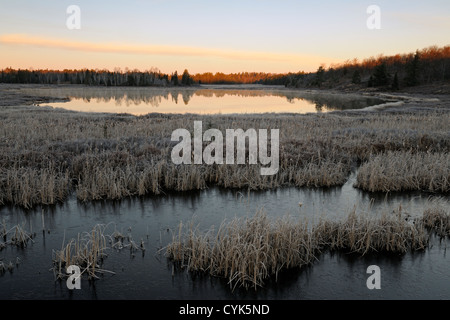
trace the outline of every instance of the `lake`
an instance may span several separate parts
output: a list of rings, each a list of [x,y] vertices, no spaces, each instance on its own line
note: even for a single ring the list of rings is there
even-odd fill
[[[198,87],[168,88],[142,87],[136,88],[118,87],[96,87],[74,86],[31,89],[23,90],[27,93],[69,99],[65,102],[44,103],[55,108],[62,108],[76,111],[87,112],[126,113],[136,115],[142,115],[150,113],[177,113],[214,114],[251,113],[307,113],[326,112],[338,110],[359,109],[383,103],[384,100],[370,96],[351,94],[327,93],[311,90],[290,90],[280,86],[244,85],[229,85],[225,86],[211,85],[205,85]]]

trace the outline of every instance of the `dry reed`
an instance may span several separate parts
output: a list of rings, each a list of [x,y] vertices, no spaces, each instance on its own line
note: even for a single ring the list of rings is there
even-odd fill
[[[98,273],[112,272],[100,268],[106,255],[105,251],[107,250],[107,236],[104,234],[106,226],[104,225],[95,225],[91,231],[78,234],[77,239],[73,238],[66,244],[63,242],[61,250],[53,250],[53,269],[56,279],[61,279],[67,276],[65,269],[71,265],[77,265],[82,269],[81,274],[86,272],[89,279],[98,279]]]
[[[294,224],[288,218],[279,220],[275,222],[271,222],[263,211],[259,211],[253,217],[237,218],[222,224],[216,234],[212,229],[204,234],[200,233],[191,221],[185,234],[181,223],[178,234],[174,236],[174,240],[167,248],[168,256],[179,264],[182,268],[186,267],[189,271],[198,271],[207,272],[212,275],[226,277],[232,289],[239,285],[256,287],[263,285],[266,278],[273,274],[278,275],[279,271],[285,268],[298,267],[311,263],[315,258],[316,247],[310,234],[307,230],[307,225],[299,224]]]
[[[359,169],[355,186],[364,190],[371,191],[381,191],[385,192],[394,191],[399,191],[418,190],[443,193],[450,192],[450,157],[448,152],[436,153],[430,153],[420,152],[414,153],[410,151],[397,151],[379,154],[375,156],[363,165]]]
[[[0,245],[0,251],[8,245],[8,244],[24,248],[27,246],[29,241],[34,242],[33,238],[35,237],[35,233],[30,232],[24,229],[24,224],[18,224],[8,229],[4,220],[0,225],[0,237],[4,240]]]
[[[125,235],[116,229],[110,234],[107,231],[111,224],[96,224],[90,232],[84,232],[71,239],[66,244],[64,240],[60,250],[53,250],[53,271],[56,279],[62,279],[69,276],[64,272],[68,266],[73,265],[80,267],[82,274],[86,273],[89,279],[99,279],[98,274],[110,273],[115,274],[113,272],[102,268],[104,260],[107,256],[106,251],[109,249],[121,250],[125,248],[129,249],[132,257],[136,251],[145,251],[145,245],[142,238],[138,245],[133,239],[131,233],[131,228],[128,228],[128,234]]]
[[[0,203],[12,203],[26,208],[30,208],[37,204],[52,204],[63,201],[67,195],[69,190],[69,179],[68,172],[58,172],[50,168],[41,169],[29,168],[13,168],[6,170],[0,168],[0,190],[4,191],[0,194]]]
[[[426,248],[428,244],[428,236],[423,227],[410,223],[400,211],[394,214],[390,213],[384,213],[379,217],[371,217],[367,214],[357,214],[353,210],[344,221],[335,221],[321,220],[313,231],[322,248],[332,250],[344,250],[351,253],[366,254],[370,252],[382,252],[405,253],[410,250],[421,250]]]
[[[420,221],[424,227],[435,232],[438,236],[442,238],[450,236],[450,214],[448,210],[448,204],[445,208],[442,204],[435,202],[424,211],[422,219]]]
[[[449,168],[450,134],[447,129],[450,116],[447,108],[405,108],[400,112],[379,111],[375,112],[343,112],[322,114],[262,115],[185,115],[151,114],[139,117],[123,114],[88,114],[26,106],[8,107],[4,106],[0,115],[0,205],[9,203],[29,208],[39,204],[52,204],[64,200],[73,189],[80,200],[112,199],[173,191],[197,190],[213,185],[229,188],[268,189],[283,186],[330,187],[344,184],[350,173],[361,161],[376,169],[383,160],[395,160],[392,151],[406,159],[411,154],[411,164],[417,165],[422,158],[431,166],[413,182],[422,189],[443,192],[448,191],[448,180],[443,180],[430,171],[435,169],[441,172],[440,177],[448,177]],[[222,133],[227,129],[263,129],[280,128],[280,171],[274,176],[260,176],[259,165],[197,165],[175,166],[170,159],[170,152],[174,143],[170,141],[172,130],[184,128],[193,132],[193,120],[202,120],[205,127],[219,129]],[[397,185],[411,185],[409,172],[402,170],[401,161],[397,161],[388,169],[396,174],[389,177],[392,182],[386,189],[392,190]],[[377,179],[369,173],[361,174],[359,181]],[[383,183],[375,182],[376,187],[383,187]]]
[[[423,250],[428,246],[429,236],[423,224],[410,222],[399,209],[396,213],[386,213],[378,217],[372,217],[367,214],[352,211],[347,218],[341,221],[322,219],[315,223],[289,217],[270,219],[264,211],[259,211],[253,216],[233,219],[227,222],[223,222],[217,232],[213,228],[205,232],[201,232],[192,221],[185,226],[181,222],[178,228],[178,233],[174,234],[173,240],[166,248],[167,257],[178,267],[193,272],[200,272],[226,278],[233,290],[238,286],[257,288],[264,285],[265,281],[272,276],[276,278],[283,269],[300,268],[315,261],[321,252],[340,250],[363,255],[376,252],[390,252],[403,254],[410,250]]]

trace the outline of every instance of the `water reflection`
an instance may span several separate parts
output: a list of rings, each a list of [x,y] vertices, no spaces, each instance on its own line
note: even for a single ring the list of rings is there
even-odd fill
[[[54,107],[59,107],[72,110],[88,112],[112,112],[117,113],[124,112],[136,115],[143,115],[151,112],[172,113],[199,113],[203,114],[222,113],[257,113],[274,112],[305,113],[326,112],[335,110],[356,109],[383,103],[381,99],[353,94],[346,94],[326,93],[318,91],[307,91],[289,90],[281,86],[230,86],[215,87],[211,86],[204,86],[188,88],[120,87],[71,87],[32,88],[24,89],[26,93],[71,99],[67,102],[49,103]]]

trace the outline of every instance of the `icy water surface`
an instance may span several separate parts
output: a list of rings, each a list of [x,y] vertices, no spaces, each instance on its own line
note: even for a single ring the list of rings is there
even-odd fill
[[[403,210],[413,216],[422,214],[427,195],[418,193],[385,196],[365,193],[352,187],[355,178],[354,174],[342,188],[323,189],[283,188],[278,190],[246,193],[242,191],[213,188],[195,192],[170,194],[140,198],[126,199],[119,202],[93,202],[84,204],[71,197],[62,205],[34,209],[27,212],[17,208],[6,206],[0,207],[0,217],[6,225],[24,224],[24,228],[36,232],[36,237],[24,249],[10,246],[0,251],[0,258],[4,263],[14,262],[14,270],[0,275],[0,299],[450,299],[450,284],[449,259],[446,248],[450,245],[450,241],[442,242],[432,238],[432,247],[422,252],[408,253],[404,255],[368,255],[363,257],[341,253],[323,253],[314,264],[309,267],[282,272],[277,279],[270,279],[264,288],[253,290],[236,289],[233,293],[224,279],[191,274],[184,271],[173,271],[171,264],[164,255],[164,248],[170,241],[180,221],[187,222],[194,218],[201,230],[206,230],[236,216],[252,215],[262,207],[272,219],[288,214],[293,217],[306,217],[313,220],[324,216],[331,219],[342,219],[356,206],[358,212],[367,212],[374,215],[395,210],[401,205]],[[79,233],[90,231],[96,224],[104,224],[111,233],[116,230],[129,235],[138,243],[143,239],[146,247],[145,252],[137,251],[132,255],[128,249],[117,250],[109,248],[102,267],[116,274],[107,274],[93,282],[84,277],[81,281],[81,290],[68,290],[65,281],[55,281],[52,270],[52,253]],[[365,284],[370,275],[366,273],[368,265],[379,265],[381,272],[381,289],[369,290]],[[45,232],[42,232],[42,217],[44,217]],[[21,263],[15,265],[18,256]]]

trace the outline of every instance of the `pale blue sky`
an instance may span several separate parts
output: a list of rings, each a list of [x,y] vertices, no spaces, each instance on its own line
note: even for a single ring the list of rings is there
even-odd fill
[[[143,69],[157,67],[166,72],[188,68],[192,73],[208,71],[216,72],[261,71],[269,72],[308,71],[315,70],[320,63],[328,64],[357,57],[361,59],[382,54],[406,53],[432,45],[450,45],[450,0],[412,1],[279,1],[266,0],[190,1],[186,0],[78,1],[60,1],[54,0],[28,1],[11,1],[0,1],[0,68],[9,66],[27,68],[78,68],[82,67],[97,68],[129,67]],[[66,8],[73,3],[81,8],[81,30],[69,30],[66,26]],[[366,25],[367,16],[366,9],[373,3],[381,8],[381,30],[369,30]],[[127,51],[111,52],[104,48],[99,51],[88,49],[94,44],[113,44]],[[170,47],[163,53],[153,53],[153,48],[135,49],[139,46]],[[20,40],[8,41],[13,35],[21,35]],[[214,50],[227,52],[227,57],[222,56]],[[203,50],[213,50],[204,54],[197,54]],[[59,48],[57,42],[67,43]],[[260,58],[251,59],[253,53]]]

